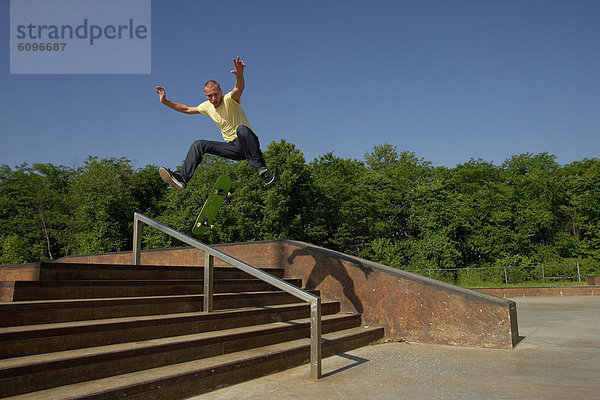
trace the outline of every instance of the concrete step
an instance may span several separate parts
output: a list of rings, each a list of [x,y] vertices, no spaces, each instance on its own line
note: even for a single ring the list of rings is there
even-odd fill
[[[182,398],[308,362],[309,356],[310,306],[232,267],[215,267],[213,313],[203,313],[203,268],[182,266],[145,266],[61,263],[41,263],[37,281],[10,282],[10,302],[0,303],[0,397],[47,399],[85,398],[92,399],[116,398],[159,399]],[[360,315],[341,315],[339,302],[323,302],[322,307],[323,356],[327,356],[362,346],[383,337],[383,329],[361,327]],[[283,280],[283,268],[262,269]],[[301,287],[301,279],[287,281]]]
[[[299,339],[310,336],[310,318],[212,331],[193,334],[102,346],[13,358],[4,360],[0,366],[0,396],[8,396],[126,373],[196,360]],[[322,316],[322,332],[326,333],[353,328],[361,325],[360,315],[335,315]]]
[[[156,266],[140,265],[142,266],[128,265],[90,264],[68,263],[42,263],[40,267],[39,280],[121,280],[136,279],[140,280],[191,279],[203,279],[203,266]],[[251,277],[246,273],[233,267],[218,267],[214,266],[214,279],[241,279]],[[262,270],[280,278],[284,276],[284,268],[261,268]]]
[[[217,311],[209,313],[200,312],[105,319],[88,321],[76,321],[50,324],[30,325],[0,328],[0,359],[75,349],[85,347],[101,346],[139,340],[147,340],[170,336],[178,336],[196,333],[305,318],[310,317],[310,305],[306,303],[290,304]],[[341,305],[337,302],[324,302],[322,306],[322,316],[339,313]]]
[[[35,301],[27,301],[8,303],[0,303],[0,327],[54,323],[72,321],[91,320],[149,315],[182,313],[203,311],[203,295],[176,295],[169,296],[134,297],[118,298],[78,299]],[[218,293],[213,295],[213,306],[214,310],[225,309],[267,306],[296,303],[297,299],[292,295],[279,291],[267,292],[229,293]],[[314,295],[319,295],[319,291],[311,291]]]
[[[306,363],[310,355],[310,339],[303,338],[226,354],[128,373],[15,396],[8,398],[13,400],[48,399],[120,399],[126,397],[130,399],[179,399],[209,391],[217,387],[236,383]],[[383,329],[356,327],[323,335],[322,352],[325,357],[366,345],[383,337]]]
[[[203,294],[204,280],[197,280],[188,279],[184,280],[74,280],[18,281],[14,282],[13,301],[23,301],[61,299],[76,299],[130,297],[177,295],[196,294]],[[214,281],[214,293],[227,293],[277,290],[272,286],[258,279],[218,279]],[[290,283],[297,286],[302,286],[302,281],[298,279],[286,279]]]

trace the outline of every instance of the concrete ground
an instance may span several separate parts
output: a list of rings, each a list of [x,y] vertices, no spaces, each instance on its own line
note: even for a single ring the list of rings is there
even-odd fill
[[[265,377],[193,397],[197,400],[235,400],[272,398],[293,399],[387,400],[410,399],[600,399],[600,297],[585,297],[531,297],[514,299],[517,303],[520,343],[513,349],[487,349],[404,343],[387,343],[368,346],[323,360],[323,379],[314,382],[309,379],[309,365],[302,366]]]

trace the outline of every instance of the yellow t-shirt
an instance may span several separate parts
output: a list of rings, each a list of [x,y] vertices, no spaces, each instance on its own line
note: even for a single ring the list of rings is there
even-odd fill
[[[216,109],[208,100],[198,105],[197,109],[200,113],[209,117],[215,122],[220,129],[224,139],[226,142],[230,142],[236,139],[237,135],[236,131],[238,126],[244,125],[251,129],[252,129],[246,117],[244,112],[239,103],[234,100],[231,96],[231,91],[223,96],[221,104]]]

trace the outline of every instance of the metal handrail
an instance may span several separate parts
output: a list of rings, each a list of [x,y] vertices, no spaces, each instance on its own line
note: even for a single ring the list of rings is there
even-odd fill
[[[204,312],[213,312],[213,275],[214,257],[261,280],[304,301],[309,302],[311,306],[311,317],[310,334],[311,338],[310,365],[310,374],[312,379],[320,379],[322,375],[321,360],[321,298],[314,295],[287,282],[207,245],[140,213],[134,212],[133,250],[133,261],[135,265],[140,265],[140,256],[142,233],[142,222],[164,233],[204,252],[205,256],[204,279]]]

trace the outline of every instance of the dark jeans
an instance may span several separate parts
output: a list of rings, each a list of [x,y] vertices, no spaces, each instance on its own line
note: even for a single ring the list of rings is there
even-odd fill
[[[205,154],[211,154],[238,161],[246,159],[256,172],[266,168],[266,164],[263,158],[258,138],[251,129],[241,124],[237,129],[237,138],[231,142],[224,142],[204,140],[198,140],[193,143],[189,150],[186,158],[180,171],[182,177],[186,183],[191,179],[195,171],[201,162]]]

